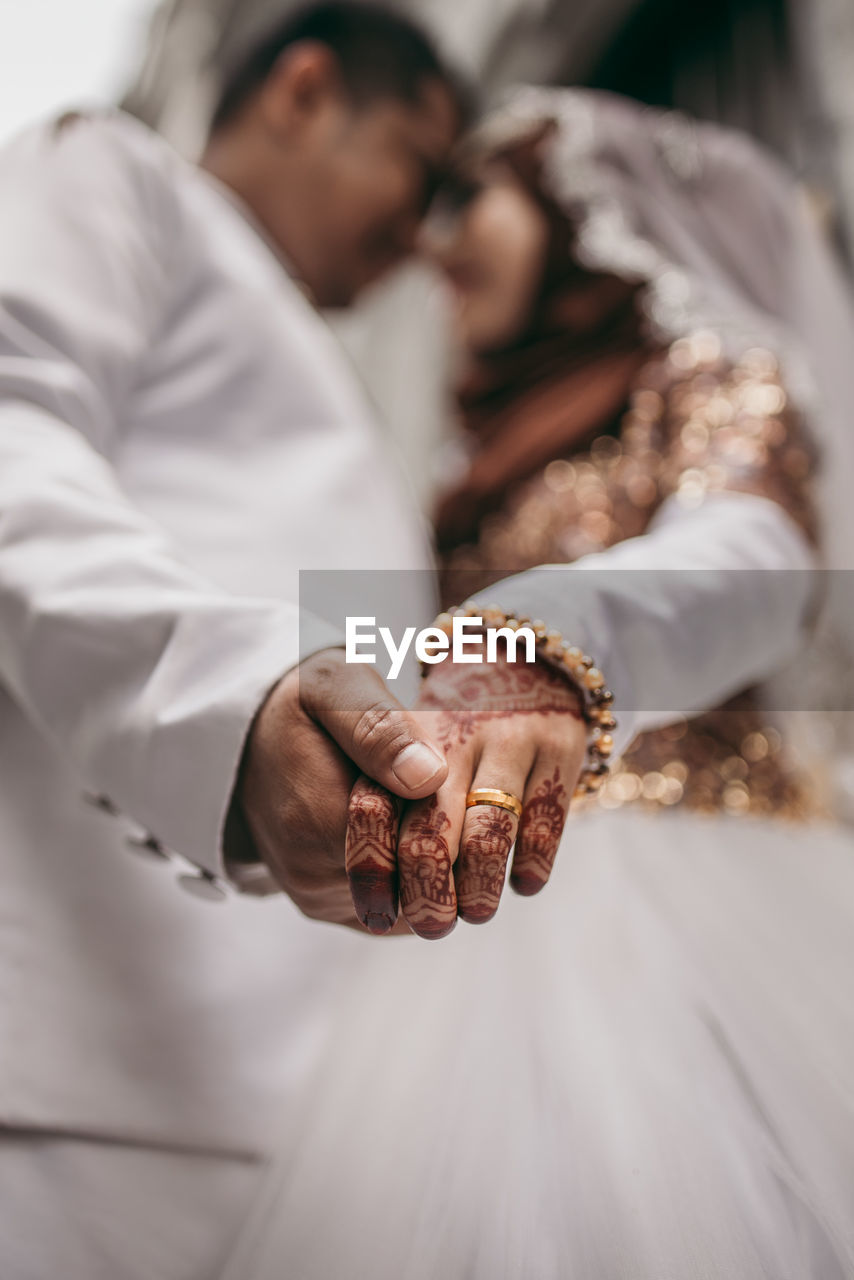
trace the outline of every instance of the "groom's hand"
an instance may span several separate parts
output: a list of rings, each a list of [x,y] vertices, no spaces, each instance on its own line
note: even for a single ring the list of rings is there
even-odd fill
[[[285,676],[268,696],[250,731],[238,792],[240,805],[256,849],[281,886],[307,916],[340,924],[357,925],[345,868],[344,853],[349,793],[360,771],[377,780],[384,788],[383,794],[413,800],[431,795],[447,777],[447,765],[441,748],[425,732],[421,718],[403,709],[377,674],[363,665],[347,665],[343,650],[329,649],[311,657]],[[397,884],[383,874],[372,892],[365,892],[358,922],[377,933],[389,932],[397,916]],[[397,817],[394,800],[386,799],[375,838],[380,847],[396,853]]]

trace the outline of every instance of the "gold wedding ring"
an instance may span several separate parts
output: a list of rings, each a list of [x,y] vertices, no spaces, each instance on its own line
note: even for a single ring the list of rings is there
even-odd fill
[[[481,805],[491,805],[511,812],[518,818],[522,816],[523,807],[521,801],[511,793],[496,789],[479,788],[470,791],[466,797],[466,808]]]

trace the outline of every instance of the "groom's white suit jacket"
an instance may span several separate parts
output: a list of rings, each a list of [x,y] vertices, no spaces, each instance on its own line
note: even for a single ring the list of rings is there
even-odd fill
[[[358,385],[329,333],[243,210],[218,186],[129,119],[117,114],[31,130],[3,152],[0,167],[0,1124],[236,1151],[264,1149],[272,1107],[316,1068],[337,971],[373,940],[303,919],[287,901],[230,897],[217,906],[181,891],[175,862],[140,856],[139,842],[150,834],[194,865],[221,874],[221,829],[247,728],[267,689],[304,654],[338,638],[329,627],[297,625],[298,568],[423,568],[429,564],[427,538]],[[526,575],[491,593],[503,604],[542,615],[597,653],[622,703],[622,744],[642,721],[631,710],[631,688],[659,678],[674,711],[698,706],[741,684],[791,649],[808,594],[769,584],[748,597],[724,590],[727,568],[808,566],[809,556],[795,527],[770,502],[736,496],[698,513],[662,512],[657,533],[618,548],[605,563],[628,566],[703,564],[713,572],[688,602],[674,587],[632,592],[629,575],[577,574],[572,595],[561,589],[567,575]]]

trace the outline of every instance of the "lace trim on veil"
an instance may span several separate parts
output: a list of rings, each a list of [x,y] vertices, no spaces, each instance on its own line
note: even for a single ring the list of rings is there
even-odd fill
[[[788,391],[803,412],[809,413],[820,399],[805,356],[785,327],[741,304],[728,300],[724,307],[717,306],[694,273],[678,265],[632,223],[623,200],[614,191],[610,168],[598,160],[599,140],[596,109],[588,97],[572,90],[525,87],[513,91],[477,134],[490,147],[515,140],[546,119],[554,120],[558,128],[543,144],[543,176],[550,195],[566,210],[576,227],[576,251],[580,264],[592,270],[610,272],[628,280],[645,284],[642,302],[650,336],[668,345],[680,337],[706,330],[716,333],[729,357],[737,359],[752,347],[772,350],[784,372]],[[657,156],[674,184],[690,186],[702,178],[705,163],[700,135],[693,122],[680,112],[650,112]]]

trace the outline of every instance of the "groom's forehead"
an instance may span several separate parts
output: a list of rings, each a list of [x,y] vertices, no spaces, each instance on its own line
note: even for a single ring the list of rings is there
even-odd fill
[[[384,106],[389,126],[400,142],[405,144],[410,151],[425,164],[444,167],[451,151],[458,139],[462,127],[459,108],[449,87],[440,80],[431,78],[421,82],[417,96],[409,102],[402,99],[388,100]]]

